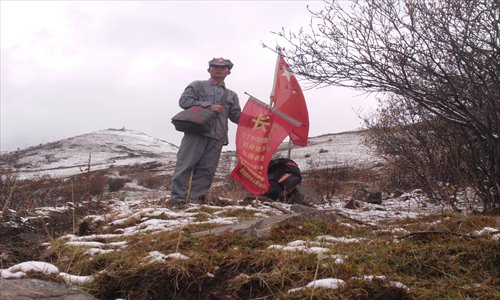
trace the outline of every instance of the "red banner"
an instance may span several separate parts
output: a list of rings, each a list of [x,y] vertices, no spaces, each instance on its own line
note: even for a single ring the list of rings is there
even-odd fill
[[[300,86],[295,76],[282,56],[278,54],[278,61],[276,66],[276,70],[274,86],[271,96],[273,102],[273,106],[289,116],[302,123],[299,127],[294,128],[290,135],[290,137],[293,143],[300,146],[307,146],[309,127],[309,120],[306,102]]]
[[[239,121],[236,136],[236,148],[238,156],[238,163],[230,176],[254,195],[261,195],[267,192],[269,185],[267,173],[269,163],[274,152],[293,128],[299,125],[297,121],[288,117],[282,113],[268,105],[260,101],[250,97],[243,110]]]

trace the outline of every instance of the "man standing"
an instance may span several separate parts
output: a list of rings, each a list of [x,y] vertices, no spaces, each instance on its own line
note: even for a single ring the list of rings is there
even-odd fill
[[[176,166],[173,174],[170,206],[174,208],[180,208],[189,202],[194,203],[200,203],[210,187],[218,165],[223,146],[228,144],[228,119],[237,124],[241,113],[238,96],[235,92],[226,88],[224,80],[230,72],[234,64],[229,60],[221,57],[209,61],[210,80],[194,81],[186,87],[179,100],[180,107],[184,109],[196,105],[208,108],[218,113],[217,117],[211,124],[208,132],[201,134],[184,133],[177,156]]]

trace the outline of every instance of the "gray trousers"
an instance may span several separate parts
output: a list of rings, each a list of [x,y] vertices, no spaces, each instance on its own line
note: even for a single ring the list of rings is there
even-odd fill
[[[185,133],[180,146],[177,156],[176,166],[173,174],[171,199],[172,203],[179,203],[189,201],[196,201],[200,196],[205,195],[210,187],[218,165],[223,145],[223,141],[196,134],[191,134]],[[188,191],[189,183],[192,171],[192,178],[190,195],[187,195]]]

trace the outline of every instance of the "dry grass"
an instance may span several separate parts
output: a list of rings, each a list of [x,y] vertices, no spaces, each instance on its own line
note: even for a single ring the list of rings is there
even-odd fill
[[[209,193],[216,195],[221,198],[234,199],[242,199],[249,194],[242,186],[231,179],[223,178],[217,178],[216,182],[210,189]]]
[[[352,195],[357,189],[361,188],[376,189],[380,190],[383,186],[384,175],[374,169],[358,169],[347,166],[339,167],[303,172],[303,180],[302,184],[309,186],[319,194],[328,198],[340,195]]]
[[[500,242],[489,237],[471,237],[469,232],[495,221],[494,217],[448,215],[401,221],[383,225],[389,228],[400,227],[419,234],[403,234],[395,235],[360,226],[347,226],[341,223],[334,224],[316,220],[308,220],[301,224],[284,222],[273,228],[267,238],[254,238],[231,233],[194,238],[189,235],[200,228],[188,226],[179,231],[139,235],[127,238],[128,247],[113,253],[90,256],[80,249],[66,246],[60,243],[53,245],[52,256],[55,265],[68,266],[68,257],[71,261],[69,272],[73,274],[96,274],[96,280],[84,288],[101,299],[234,299],[451,299],[494,299],[500,297]],[[302,240],[314,245],[320,235],[357,238],[361,239],[359,243],[341,244],[320,243],[330,251],[323,255],[301,252],[290,252],[267,248],[271,245],[285,245],[291,241]],[[290,289],[301,287],[314,280],[324,278],[337,278],[345,281],[346,285],[338,289],[304,289],[295,293],[288,293]],[[189,257],[189,260],[166,260],[162,262],[151,262],[148,258],[149,251],[158,251],[165,254],[179,252]],[[440,218],[444,227],[456,229],[451,233],[425,233],[426,227],[421,225]],[[386,279],[369,281],[352,279],[366,275],[385,275]],[[339,254],[346,257],[342,264],[337,264],[330,254]],[[394,287],[393,281],[404,283],[410,290]]]
[[[191,234],[216,225],[199,224],[187,225],[179,229],[159,233],[139,234],[117,239],[127,241],[127,246],[110,253],[90,255],[83,246],[67,246],[49,227],[52,245],[40,258],[56,265],[62,271],[77,275],[93,275],[96,279],[83,288],[100,299],[364,299],[500,299],[500,242],[488,236],[472,237],[471,232],[486,227],[499,227],[498,217],[452,214],[442,214],[378,224],[378,229],[342,222],[330,223],[317,219],[307,219],[303,222],[283,222],[273,228],[265,238],[257,238],[228,233],[194,238]],[[360,186],[381,187],[383,183],[379,174],[371,170],[358,170],[342,168],[304,174],[304,184],[316,185],[320,193],[350,193]],[[56,205],[67,196],[82,202],[88,195],[88,181],[84,175],[64,181],[46,178],[40,181],[20,182],[32,190],[33,195],[40,195],[35,203]],[[269,248],[270,245],[283,245],[302,239],[306,244],[327,248],[328,252],[320,255],[298,251],[292,252]],[[242,199],[247,193],[234,182],[212,187],[211,192],[221,198]],[[308,288],[289,294],[290,289],[303,287],[314,279],[337,278],[345,281],[346,285],[337,289]],[[164,179],[164,175],[153,172],[146,176],[137,167],[120,169],[120,175],[132,179],[142,179],[153,186]],[[150,251],[158,251],[164,254],[178,252],[188,256],[188,260],[167,259],[161,262],[152,262],[149,258]],[[254,218],[254,210],[242,209],[226,209],[223,217],[234,217],[243,220]],[[361,239],[356,243],[335,243],[319,242],[317,237],[322,235]],[[60,228],[70,229],[73,216],[66,212],[57,219],[40,220],[49,224],[61,223]],[[193,216],[196,221],[204,222],[216,212],[215,208],[203,207]],[[369,281],[353,279],[367,275],[384,275],[386,279]],[[4,195],[17,190],[11,182],[4,186]],[[116,227],[106,229],[92,227],[93,233],[109,233]],[[409,290],[395,287],[392,282],[402,282]],[[344,256],[344,263],[338,263],[332,255]],[[394,233],[394,228],[404,228],[407,233]],[[48,197],[47,187],[53,188]],[[78,211],[82,214],[89,211]]]
[[[106,190],[107,180],[103,171],[96,171],[86,174],[82,174],[66,178],[54,178],[48,175],[39,176],[35,176],[29,179],[18,179],[15,175],[9,174],[0,177],[0,208],[2,208],[4,220],[8,217],[7,210],[14,210],[18,216],[27,216],[33,213],[38,207],[53,207],[64,206],[70,203],[76,207],[84,205],[88,213],[95,210],[98,207],[92,207],[97,203],[92,203],[92,197],[99,196],[103,194]]]

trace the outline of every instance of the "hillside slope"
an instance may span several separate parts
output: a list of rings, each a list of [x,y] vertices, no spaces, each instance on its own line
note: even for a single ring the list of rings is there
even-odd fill
[[[23,178],[36,174],[49,174],[53,176],[67,176],[77,174],[90,165],[92,170],[107,168],[112,165],[132,165],[155,161],[162,161],[166,163],[174,161],[178,147],[171,143],[132,130],[118,129],[106,129],[42,145],[19,150],[3,154],[0,158],[0,163],[3,167],[19,173]]]
[[[330,167],[347,166],[362,168],[372,167],[379,164],[382,160],[375,155],[375,150],[367,146],[363,143],[364,135],[364,131],[351,131],[339,133],[322,135],[317,137],[310,137],[306,147],[297,147],[292,144],[290,157],[298,163],[303,170],[310,170]],[[286,157],[288,150],[288,143],[284,143],[278,150],[276,154],[282,157]]]
[[[111,166],[122,166],[140,164],[159,161],[165,168],[165,172],[172,173],[175,163],[178,146],[133,130],[117,129],[106,129],[45,144],[6,153],[0,156],[0,165],[4,168],[16,173],[23,178],[39,175],[48,174],[52,176],[61,177],[69,176],[81,173],[90,166],[91,170],[105,169]],[[380,160],[375,155],[373,150],[363,144],[363,131],[358,131],[330,134],[310,138],[307,147],[297,147],[292,144],[291,158],[297,162],[302,170],[306,171],[314,169],[339,166],[346,166],[366,168],[379,164]],[[237,158],[235,151],[223,151],[217,173],[220,177],[229,174],[236,164]],[[281,147],[275,152],[274,157],[288,157],[288,141],[285,141]]]

